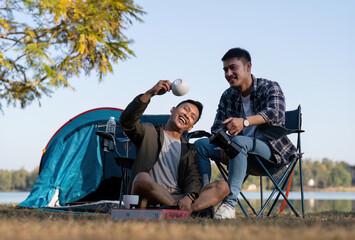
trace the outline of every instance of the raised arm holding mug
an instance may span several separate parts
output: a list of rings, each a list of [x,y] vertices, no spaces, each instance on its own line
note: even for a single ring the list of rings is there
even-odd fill
[[[168,92],[172,89],[172,83],[168,80],[161,80],[150,89],[143,94],[137,96],[127,107],[122,113],[119,121],[121,126],[127,135],[136,147],[136,158],[133,165],[129,186],[129,188],[132,194],[139,195],[141,200],[145,200],[150,204],[154,205],[159,204],[169,206],[177,205],[180,209],[190,211],[188,212],[197,211],[213,206],[226,197],[229,193],[229,188],[227,183],[222,180],[208,184],[201,189],[200,180],[201,180],[197,165],[197,160],[196,151],[193,144],[189,144],[181,135],[186,131],[190,131],[201,116],[203,107],[200,102],[192,100],[186,100],[171,108],[171,115],[165,126],[154,126],[150,123],[143,123],[139,120],[153,97],[157,95],[162,95]]]

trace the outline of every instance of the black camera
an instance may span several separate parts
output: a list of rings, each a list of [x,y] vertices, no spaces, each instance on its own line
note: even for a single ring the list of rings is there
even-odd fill
[[[231,140],[231,138],[227,133],[227,128],[228,123],[226,124],[225,124],[219,129],[214,133],[212,135],[210,138],[210,143],[214,144],[223,149],[230,159],[233,158],[238,155],[241,150],[242,149],[240,145],[235,142]]]

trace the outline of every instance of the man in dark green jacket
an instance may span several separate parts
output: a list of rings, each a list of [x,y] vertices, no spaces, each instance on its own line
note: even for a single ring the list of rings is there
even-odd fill
[[[158,127],[148,123],[140,123],[140,118],[149,104],[151,98],[156,95],[162,95],[171,90],[171,83],[167,80],[161,80],[151,89],[135,98],[122,113],[119,121],[121,126],[127,135],[136,147],[136,159],[133,165],[129,186],[132,194],[139,195],[141,199],[146,201],[150,204],[160,204],[169,206],[178,205],[180,209],[190,211],[188,212],[197,211],[215,205],[223,199],[229,194],[229,188],[227,183],[222,180],[214,182],[206,186],[201,189],[200,182],[201,178],[197,168],[197,160],[195,148],[182,137],[183,133],[192,129],[194,124],[199,120],[202,112],[202,104],[196,101],[188,100],[181,102],[178,106],[171,109],[171,115],[167,123],[163,126]]]

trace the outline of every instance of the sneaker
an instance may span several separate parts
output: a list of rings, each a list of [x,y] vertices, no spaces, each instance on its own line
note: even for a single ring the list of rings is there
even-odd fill
[[[235,209],[228,204],[226,203],[222,203],[219,207],[214,216],[214,219],[231,219],[236,218],[235,211]]]

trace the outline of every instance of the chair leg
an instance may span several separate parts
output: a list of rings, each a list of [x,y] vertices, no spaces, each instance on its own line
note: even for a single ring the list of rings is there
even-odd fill
[[[260,202],[261,200],[260,205],[261,203],[260,208],[261,209],[263,205],[263,185],[262,176],[260,176]]]
[[[269,202],[274,194],[276,190],[277,189],[281,194],[297,217],[299,217],[299,215],[298,213],[291,203],[285,195],[280,187],[276,182],[272,176],[265,167],[262,163],[259,158],[256,158],[259,163],[265,172],[266,172],[270,179],[273,183],[276,188],[270,196],[267,201],[263,206],[258,215],[258,217],[262,214],[266,206]]]
[[[292,163],[291,164],[285,172],[279,181],[279,186],[282,182],[283,184],[281,190],[285,189],[285,187],[290,176],[290,173],[293,171],[295,166],[296,166],[296,162]],[[273,204],[268,213],[267,216],[270,216],[271,212],[275,206],[281,194],[279,191],[278,194],[276,198],[273,203]],[[292,170],[289,170],[290,169]]]
[[[301,150],[301,136],[299,132],[298,134],[298,138],[297,145],[298,153],[299,166],[300,178],[301,196],[302,214],[303,218],[305,217],[304,202],[304,198],[303,183],[303,179],[302,162],[302,156],[303,154]],[[300,106],[299,107],[300,109]]]
[[[126,172],[128,172],[126,168],[124,170],[124,178],[126,179],[125,182],[125,186],[124,190],[125,194],[128,194],[128,173]]]
[[[239,199],[237,199],[237,202],[239,206],[243,212],[246,218],[250,218],[249,217],[247,213],[241,203]]]
[[[300,156],[299,163],[300,181],[301,193],[301,197],[302,213],[302,217],[305,218],[304,200],[303,182],[302,165],[302,159]]]
[[[243,198],[247,204],[251,209],[255,215],[257,215],[257,211],[256,211],[248,200],[242,192],[240,192],[240,194]]]
[[[274,189],[274,190],[270,195],[268,199],[267,199],[265,203],[262,207],[257,216],[258,217],[260,217],[263,213],[266,207],[271,200],[273,196],[276,192],[276,189]]]
[[[121,181],[121,186],[119,196],[119,208],[122,208],[123,192],[123,177]]]
[[[275,186],[274,190],[272,192],[265,203],[262,207],[257,216],[258,217],[260,217],[263,213],[266,207],[272,199],[272,198],[276,192],[277,191],[278,191],[278,195],[274,202],[275,205],[277,200],[278,199],[281,192],[279,187],[276,183],[275,185],[276,182],[269,173],[264,166],[262,166],[273,182]],[[278,184],[280,184],[283,182],[290,171],[288,170],[291,168],[288,168],[286,172],[284,174],[282,178],[280,179]],[[295,210],[292,205],[292,204],[288,202],[290,206],[293,210]],[[270,214],[272,209],[270,209],[267,215],[268,217]],[[299,216],[297,212],[298,211],[294,211],[295,215],[298,216]],[[282,190],[284,187],[283,185]],[[284,194],[283,195],[284,197]],[[273,209],[273,206],[272,207]]]

